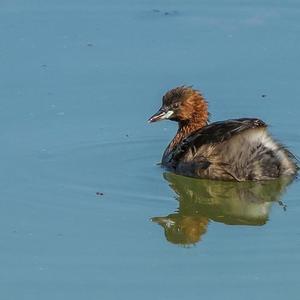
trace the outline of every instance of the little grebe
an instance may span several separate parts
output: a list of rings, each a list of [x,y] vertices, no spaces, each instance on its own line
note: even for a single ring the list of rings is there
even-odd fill
[[[298,168],[296,158],[283,146],[274,141],[267,131],[267,125],[259,119],[253,118],[245,118],[222,121],[208,124],[209,113],[206,101],[200,92],[189,87],[181,86],[168,91],[162,98],[162,108],[148,120],[152,122],[167,119],[178,122],[179,127],[177,133],[164,152],[162,159],[162,165],[178,174],[200,178],[243,181],[250,180],[268,180],[277,178],[284,175],[291,176],[296,175]]]

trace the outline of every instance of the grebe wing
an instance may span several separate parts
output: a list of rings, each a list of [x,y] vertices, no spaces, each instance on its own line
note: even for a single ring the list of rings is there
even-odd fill
[[[259,119],[255,118],[241,118],[239,119],[234,119],[223,121],[215,122],[208,125],[192,133],[179,144],[176,148],[171,158],[172,161],[178,161],[188,150],[193,149],[199,149],[201,146],[209,144],[216,144],[221,143],[233,137],[233,136],[250,129],[254,129],[268,126],[265,123]]]

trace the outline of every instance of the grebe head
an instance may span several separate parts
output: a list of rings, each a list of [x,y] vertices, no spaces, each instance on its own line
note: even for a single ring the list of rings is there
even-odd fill
[[[154,122],[162,120],[167,119],[181,123],[192,121],[196,122],[200,121],[206,123],[208,118],[207,104],[200,92],[196,90],[192,89],[192,87],[181,86],[170,90],[163,96],[162,101],[162,105],[160,109],[153,116],[149,118],[148,122]]]

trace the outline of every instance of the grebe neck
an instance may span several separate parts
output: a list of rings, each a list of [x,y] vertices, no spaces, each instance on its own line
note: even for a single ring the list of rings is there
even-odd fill
[[[178,123],[178,129],[176,134],[172,140],[168,148],[169,148],[170,151],[179,144],[188,136],[193,132],[202,128],[207,125],[208,119],[208,118],[205,120],[201,119],[200,121],[196,122],[194,121],[197,121],[192,119],[192,120],[181,122]]]

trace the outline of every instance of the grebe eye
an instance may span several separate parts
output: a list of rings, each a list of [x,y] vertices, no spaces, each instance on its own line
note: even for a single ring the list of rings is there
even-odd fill
[[[173,106],[174,108],[178,108],[179,107],[179,103],[174,103]]]

